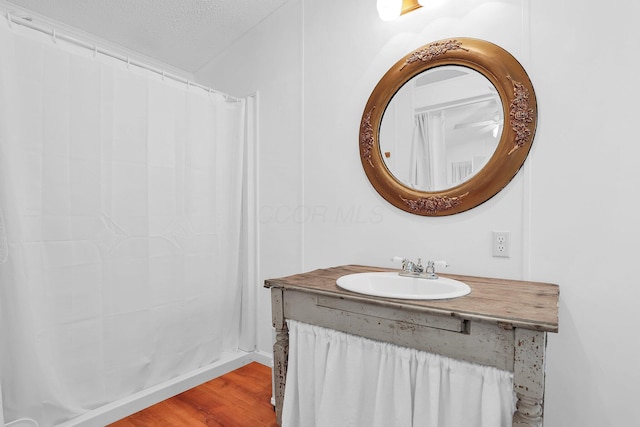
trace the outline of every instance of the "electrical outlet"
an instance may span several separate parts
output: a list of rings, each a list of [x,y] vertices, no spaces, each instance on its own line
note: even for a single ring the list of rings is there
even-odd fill
[[[510,257],[510,231],[492,231],[492,253],[493,257]]]

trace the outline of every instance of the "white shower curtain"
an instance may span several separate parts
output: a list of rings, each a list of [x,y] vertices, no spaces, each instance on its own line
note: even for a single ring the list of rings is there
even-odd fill
[[[227,101],[224,97],[189,86],[50,37],[3,21],[0,27],[0,202],[6,235],[7,261],[0,265],[0,377],[6,422],[25,417],[35,419],[43,427],[55,424],[213,362],[225,350],[237,347],[241,290],[240,235],[241,231],[245,101]]]
[[[411,349],[380,342],[294,321],[288,319],[289,335],[289,358],[282,418],[282,427],[479,427],[510,427],[515,409],[512,373],[489,367],[481,366]]]

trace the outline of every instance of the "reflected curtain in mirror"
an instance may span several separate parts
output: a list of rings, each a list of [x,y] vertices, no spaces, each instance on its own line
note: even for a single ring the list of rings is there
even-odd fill
[[[431,191],[439,185],[438,154],[438,146],[442,143],[441,139],[443,135],[442,127],[443,123],[439,114],[433,115],[427,112],[415,114],[415,122],[412,145],[412,160],[410,166],[410,170],[411,174],[409,182],[413,188],[424,191]]]

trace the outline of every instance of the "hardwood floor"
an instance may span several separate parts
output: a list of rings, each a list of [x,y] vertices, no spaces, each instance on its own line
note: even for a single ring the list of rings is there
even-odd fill
[[[274,410],[270,402],[271,396],[271,368],[254,362],[245,366],[150,407],[112,424],[108,427],[139,427],[144,426],[179,427],[276,427]]]

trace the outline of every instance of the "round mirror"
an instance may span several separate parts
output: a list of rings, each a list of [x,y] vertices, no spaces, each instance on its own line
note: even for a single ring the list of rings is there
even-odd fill
[[[473,39],[457,39],[434,42],[402,58],[383,76],[370,97],[362,117],[360,135],[360,150],[363,167],[374,188],[390,203],[408,212],[429,216],[449,215],[470,209],[486,201],[506,186],[521,167],[529,151],[536,125],[536,102],[532,85],[522,66],[508,52],[489,42]]]

